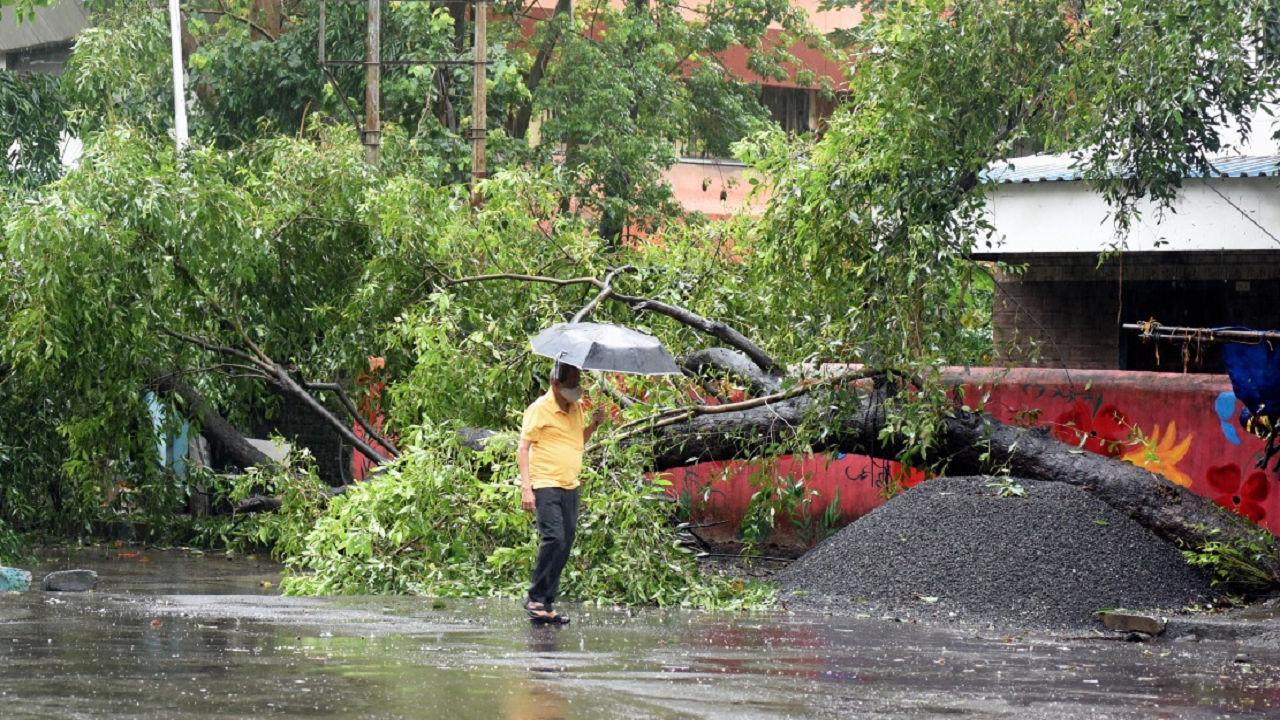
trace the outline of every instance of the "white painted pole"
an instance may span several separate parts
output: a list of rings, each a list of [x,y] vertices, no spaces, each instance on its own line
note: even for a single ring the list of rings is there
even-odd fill
[[[170,22],[174,103],[174,130],[177,147],[180,151],[188,145],[188,134],[185,98],[184,71],[182,57],[181,32],[181,13],[178,0],[168,0]]]

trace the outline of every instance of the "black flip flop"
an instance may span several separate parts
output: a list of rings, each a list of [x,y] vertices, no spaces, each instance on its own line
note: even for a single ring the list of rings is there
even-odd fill
[[[523,606],[530,621],[536,625],[545,625],[549,624],[560,625],[564,625],[570,622],[569,618],[554,612],[550,607],[542,603],[538,603],[531,601],[526,601]]]
[[[552,609],[551,605],[547,604],[545,607],[545,611],[551,613],[551,617],[545,621],[550,624],[563,625],[569,624],[572,620],[568,616],[559,614]]]
[[[536,625],[541,625],[555,622],[555,618],[554,614],[546,614],[550,612],[543,603],[532,602],[531,600],[524,602],[523,607],[530,621]]]

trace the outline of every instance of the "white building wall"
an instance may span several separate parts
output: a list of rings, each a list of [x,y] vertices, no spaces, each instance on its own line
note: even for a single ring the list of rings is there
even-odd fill
[[[1170,212],[1160,213],[1152,203],[1140,204],[1141,215],[1126,236],[1117,236],[1110,214],[1112,208],[1086,183],[1077,181],[1004,184],[992,187],[988,201],[989,217],[996,232],[993,249],[979,248],[978,254],[1070,252],[1096,253],[1114,247],[1131,251],[1159,251],[1280,250],[1280,178],[1214,178],[1189,179]]]

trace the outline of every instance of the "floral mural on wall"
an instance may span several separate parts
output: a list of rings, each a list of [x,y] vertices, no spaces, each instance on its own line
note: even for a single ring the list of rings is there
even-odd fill
[[[1095,410],[1082,399],[1076,399],[1068,409],[1057,417],[1052,429],[1054,437],[1063,442],[1081,447],[1088,451],[1114,458],[1122,456],[1126,444],[1130,439],[1132,426],[1125,414],[1112,404],[1103,404]]]
[[[1102,384],[1078,393],[1073,387],[1050,384],[1003,388],[1004,413],[1014,420],[1025,415],[1055,418],[1047,426],[1054,438],[1087,451],[1126,461],[1155,473],[1261,525],[1280,533],[1280,511],[1275,511],[1272,488],[1280,479],[1255,464],[1261,456],[1251,435],[1238,432],[1239,401],[1231,391],[1205,388],[1177,390],[1164,383],[1143,384],[1144,373],[1117,373],[1112,377],[1102,374]],[[1179,432],[1180,424],[1204,431],[1200,442],[1194,432]],[[1017,397],[1018,406],[1008,402]]]
[[[1169,421],[1162,440],[1161,429],[1157,426],[1148,439],[1137,441],[1137,447],[1124,453],[1120,459],[1160,474],[1172,482],[1183,487],[1192,487],[1192,477],[1177,466],[1187,454],[1192,444],[1192,435],[1188,434],[1180,442],[1177,436],[1177,426],[1175,421]]]
[[[995,370],[966,370],[962,375],[967,401],[979,404],[1000,421],[1023,427],[1044,427],[1053,438],[1083,450],[1135,464],[1249,519],[1280,536],[1280,469],[1259,467],[1265,443],[1242,429],[1240,400],[1236,397],[1226,376],[1193,375],[1119,371],[1067,371],[1032,368]]]
[[[1043,427],[1049,435],[1074,447],[1135,464],[1280,534],[1280,486],[1280,474],[1257,467],[1265,443],[1239,426],[1240,404],[1226,376],[1089,370],[1066,371],[1038,368],[952,370],[955,382],[965,388],[965,402],[1018,427]],[[807,486],[825,500],[838,500],[842,523],[856,519],[893,496],[928,479],[925,473],[886,461],[835,452],[832,456],[778,460],[780,472],[804,474]],[[703,490],[713,467],[723,474],[700,516],[727,521],[707,531],[735,532],[757,488],[751,484],[751,463],[728,466],[709,464],[672,471],[673,494]]]
[[[1270,482],[1264,471],[1255,469],[1245,474],[1237,464],[1231,463],[1225,465],[1211,467],[1206,475],[1206,483],[1210,491],[1209,497],[1218,504],[1258,523],[1262,523],[1266,518],[1266,511],[1263,505],[1269,496]]]

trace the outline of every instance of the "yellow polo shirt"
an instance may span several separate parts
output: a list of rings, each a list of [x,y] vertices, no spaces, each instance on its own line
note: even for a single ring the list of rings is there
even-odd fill
[[[520,438],[531,442],[530,478],[533,489],[556,487],[572,490],[580,485],[578,478],[582,463],[584,444],[584,419],[581,403],[572,403],[567,411],[561,410],[552,392],[548,391],[529,406],[524,413]]]

